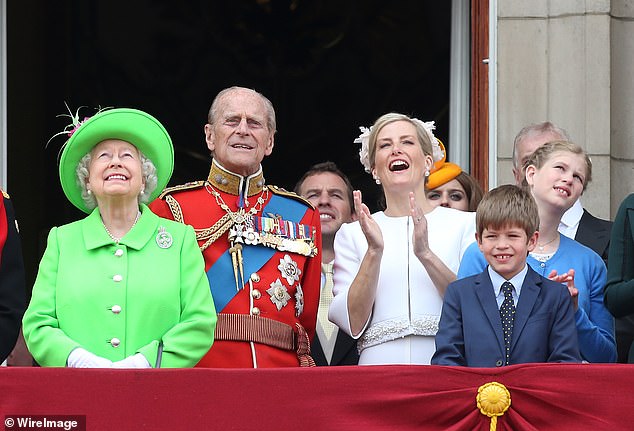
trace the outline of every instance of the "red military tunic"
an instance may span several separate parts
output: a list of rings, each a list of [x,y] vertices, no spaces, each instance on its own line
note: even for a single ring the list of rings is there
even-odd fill
[[[199,181],[167,189],[149,206],[157,215],[186,223],[194,227],[204,258],[218,317],[214,345],[199,363],[198,367],[276,367],[306,365],[306,357],[297,352],[307,349],[303,343],[314,337],[320,290],[321,236],[319,215],[309,202],[296,195],[272,186],[265,186],[261,169],[255,174],[246,178],[227,171],[214,160],[207,181]],[[241,206],[240,190],[247,196]]]
[[[21,324],[21,320],[26,306],[25,279],[20,239],[12,203],[8,195],[0,189],[0,362],[4,361],[15,346]]]

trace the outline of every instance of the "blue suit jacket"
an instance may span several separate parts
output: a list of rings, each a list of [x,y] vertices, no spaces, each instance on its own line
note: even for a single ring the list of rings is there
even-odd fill
[[[487,270],[480,274],[455,281],[449,285],[445,294],[443,307],[436,340],[436,351],[430,362],[435,365],[453,365],[479,367],[503,366],[505,353],[501,320],[492,284]],[[572,302],[566,286],[549,280],[539,275],[529,267],[520,294],[516,310],[511,347],[510,364],[542,362],[581,362],[577,338]]]

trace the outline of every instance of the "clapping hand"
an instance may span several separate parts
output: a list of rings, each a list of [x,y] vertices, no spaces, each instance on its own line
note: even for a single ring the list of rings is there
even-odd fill
[[[575,286],[574,282],[575,270],[571,269],[567,272],[562,274],[558,274],[556,270],[552,270],[548,277],[550,280],[566,284],[572,299],[574,311],[576,312],[578,308],[578,290]]]
[[[382,252],[384,245],[381,229],[372,216],[367,206],[362,201],[362,196],[361,191],[355,190],[353,194],[355,211],[358,217],[362,231],[365,236],[368,243],[368,247],[370,250]]]
[[[410,212],[414,223],[413,238],[413,251],[416,256],[421,256],[429,250],[428,237],[428,230],[427,221],[421,208],[417,205],[414,192],[409,193]]]

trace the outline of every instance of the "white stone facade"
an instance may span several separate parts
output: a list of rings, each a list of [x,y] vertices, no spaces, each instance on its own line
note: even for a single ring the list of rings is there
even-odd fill
[[[634,0],[497,0],[497,168],[499,184],[512,182],[511,166],[512,144],[515,134],[527,124],[549,120],[569,131],[572,139],[587,150],[593,161],[593,179],[582,199],[585,205],[595,216],[612,219],[622,199],[628,194],[634,192]]]

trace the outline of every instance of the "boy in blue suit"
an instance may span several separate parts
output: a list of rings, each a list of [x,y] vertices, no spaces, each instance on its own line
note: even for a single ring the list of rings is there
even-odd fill
[[[489,265],[482,273],[452,282],[447,288],[436,338],[436,351],[430,362],[435,365],[456,365],[478,367],[488,367],[537,362],[581,362],[570,294],[567,286],[540,276],[526,264],[526,256],[537,244],[539,220],[537,207],[529,192],[512,185],[503,185],[489,192],[480,203],[476,213],[477,242]]]

